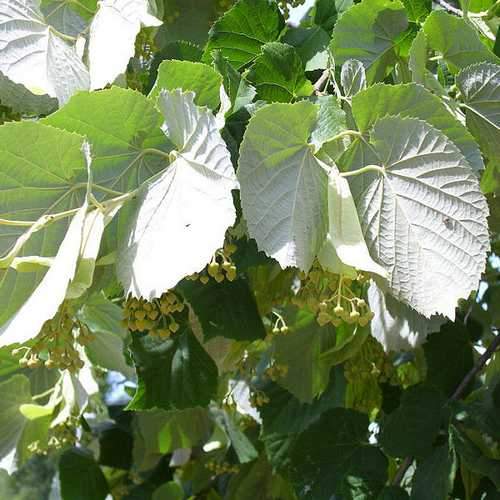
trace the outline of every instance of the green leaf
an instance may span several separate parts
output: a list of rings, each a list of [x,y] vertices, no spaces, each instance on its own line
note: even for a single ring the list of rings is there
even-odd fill
[[[333,495],[348,499],[364,499],[375,498],[385,484],[387,477],[387,459],[377,447],[366,444],[368,425],[368,417],[352,410],[337,408],[324,413],[318,421],[301,434],[294,446],[292,453],[292,477],[302,499],[329,500]]]
[[[366,88],[366,75],[364,67],[360,61],[353,59],[349,59],[342,65],[341,74],[341,82],[344,92],[345,97],[352,97]]]
[[[336,64],[340,66],[350,59],[356,59],[362,62],[365,68],[368,83],[383,80],[392,66],[396,62],[398,37],[407,29],[408,25],[405,9],[399,1],[381,0],[364,0],[359,4],[354,5],[343,14],[334,27],[332,39],[330,46]]]
[[[0,178],[4,187],[0,200],[0,218],[4,220],[4,224],[0,224],[0,249],[2,269],[0,271],[0,299],[3,305],[0,315],[0,324],[4,324],[22,305],[41,282],[44,274],[42,269],[31,273],[17,273],[13,268],[6,268],[14,257],[37,256],[52,257],[56,255],[68,228],[70,218],[60,220],[44,225],[50,215],[81,207],[84,202],[87,185],[87,170],[85,157],[82,151],[83,137],[33,122],[18,122],[0,126]],[[25,224],[5,225],[5,221],[25,221]]]
[[[168,60],[161,63],[158,69],[158,75],[155,84],[148,97],[156,101],[162,89],[171,90],[180,89],[184,91],[191,91],[195,93],[195,103],[199,106],[208,106],[211,110],[216,110],[220,103],[220,88],[222,84],[222,77],[214,69],[207,65],[197,62],[172,60]]]
[[[119,244],[117,274],[127,293],[137,297],[153,298],[174,287],[181,279],[203,269],[217,249],[222,248],[227,228],[234,223],[236,216],[231,190],[238,187],[230,155],[222,138],[215,118],[209,110],[195,106],[193,93],[184,94],[177,90],[173,92],[162,91],[158,104],[167,121],[164,126],[165,133],[176,146],[177,150],[173,155],[175,159],[163,174],[145,187],[138,202],[136,211],[129,224],[126,238]],[[176,264],[164,266],[165,262]]]
[[[426,80],[427,48],[427,42],[424,30],[420,30],[415,37],[410,47],[408,65],[412,76],[412,80],[416,83],[424,85]]]
[[[152,496],[152,500],[182,500],[185,498],[183,489],[179,484],[173,481],[164,484],[159,487],[154,491]]]
[[[109,492],[109,488],[105,476],[89,450],[82,448],[71,448],[63,453],[59,461],[59,477],[61,488],[61,495],[63,500],[104,500]]]
[[[9,107],[15,112],[30,116],[33,115],[46,115],[55,110],[58,104],[56,99],[51,97],[46,94],[42,95],[38,95],[31,92],[21,84],[16,84],[0,72],[0,100],[2,104]]]
[[[92,145],[92,164],[93,188],[100,200],[104,188],[124,193],[136,188],[146,180],[167,166],[165,160],[159,156],[145,155],[145,149],[156,148],[168,151],[171,147],[160,129],[163,120],[160,113],[156,110],[153,102],[138,92],[132,90],[114,87],[99,92],[79,93],[73,97],[68,104],[42,121],[47,124],[86,136]]]
[[[467,297],[476,287],[484,267],[489,241],[486,218],[487,206],[476,177],[458,149],[445,135],[425,122],[413,118],[385,117],[377,121],[372,130],[370,142],[372,146],[368,151],[368,161],[382,167],[384,171],[369,172],[352,177],[351,187],[368,247],[373,258],[390,273],[388,287],[391,294],[428,318],[437,313],[454,319],[458,299]],[[365,166],[367,159],[360,156],[354,158],[351,168]],[[450,174],[454,180],[450,184]],[[451,276],[454,285],[450,286]]]
[[[465,376],[472,369],[473,363],[473,351],[468,334],[467,330],[464,325],[457,321],[456,323],[447,323],[441,328],[440,332],[434,333],[423,346],[425,354],[427,369],[427,383],[439,389],[447,396],[451,396]],[[453,363],[448,362],[453,358]]]
[[[457,73],[459,69],[464,68],[472,64],[483,62],[499,63],[500,59],[493,54],[482,42],[476,30],[466,21],[462,18],[449,14],[443,11],[434,11],[427,19],[423,26],[429,46],[434,50],[440,52],[453,73]]]
[[[238,176],[241,186],[241,199],[243,214],[247,222],[250,236],[256,240],[259,248],[278,261],[282,267],[296,266],[304,270],[309,269],[324,240],[327,228],[327,176],[323,169],[325,165],[314,157],[308,142],[317,117],[317,108],[312,103],[301,102],[294,104],[272,104],[258,110],[249,122],[240,150]]]
[[[333,329],[319,327],[313,320],[308,326],[283,335],[276,335],[273,344],[273,354],[278,364],[287,366],[287,375],[279,378],[278,383],[292,394],[302,403],[309,403],[325,389],[328,384],[329,378],[330,364],[321,361],[322,346],[324,339],[334,336]]]
[[[277,40],[284,26],[284,21],[276,3],[265,0],[240,0],[217,21],[213,25],[209,33],[209,39],[205,49],[205,58],[208,58],[214,49],[220,49],[222,54],[236,69],[240,68],[255,59],[259,54],[262,45]]]
[[[382,423],[379,439],[381,445],[387,454],[394,457],[404,457],[409,456],[424,457],[429,455],[432,451],[432,445],[439,432],[442,416],[442,408],[445,401],[438,390],[430,387],[420,385],[412,387],[404,392],[398,409],[388,415]]]
[[[135,52],[135,40],[142,27],[157,27],[163,23],[150,13],[150,3],[146,0],[105,0],[99,4],[98,10],[92,21],[89,37],[88,48],[88,60],[90,75],[91,90],[103,88],[109,83],[113,83],[118,76],[126,71],[128,62]]]
[[[14,375],[5,381],[0,383],[0,392],[1,396],[0,401],[0,457],[4,458],[16,449],[18,442],[27,423],[28,419],[21,413],[20,408],[23,404],[31,403],[30,383],[28,378],[22,375]]]
[[[134,338],[131,346],[135,364],[137,368],[138,386],[135,396],[128,406],[128,410],[141,410],[159,408],[168,410],[173,409],[182,409],[207,405],[214,396],[217,388],[217,366],[205,351],[189,328],[185,326],[172,340],[164,341],[155,340],[147,336]]]
[[[370,130],[377,120],[388,115],[398,115],[402,117],[417,118],[425,121],[430,125],[444,133],[460,150],[475,171],[480,171],[484,166],[478,146],[471,134],[466,129],[448,110],[442,100],[420,85],[412,84],[388,85],[381,84],[373,86],[358,94],[353,99],[352,104],[353,114],[360,131],[364,133]]]
[[[482,451],[458,428],[454,426],[450,426],[450,434],[453,445],[457,453],[467,468],[481,476],[486,476],[494,483],[497,489],[500,489],[500,460],[494,459],[484,455]]]
[[[486,194],[495,193],[500,193],[500,161],[498,162],[489,162],[481,178],[481,188],[482,192]],[[490,227],[491,225],[491,219],[490,221]],[[491,215],[491,209],[490,212]]]
[[[285,34],[282,41],[296,48],[297,52],[301,59],[306,71],[314,71],[320,69],[325,69],[328,65],[328,49],[330,38],[327,32],[320,26],[316,26],[308,28],[301,28],[301,27],[289,29]]]
[[[231,112],[234,113],[243,108],[252,102],[256,94],[255,89],[240,74],[229,62],[226,58],[223,57],[221,51],[218,50],[213,52],[213,57],[214,65],[217,70],[222,76],[225,90],[230,99],[232,105]]]
[[[215,337],[220,336],[239,341],[251,341],[264,338],[266,334],[257,306],[255,299],[246,281],[241,278],[232,282],[217,283],[214,279],[205,285],[200,286],[199,282],[184,281],[180,286],[181,292],[189,303],[201,323],[204,339],[208,341]]]
[[[259,410],[263,423],[262,432],[266,437],[274,434],[295,436],[304,431],[319,418],[321,414],[333,408],[344,406],[345,381],[343,377],[343,368],[335,369],[331,374],[329,385],[323,393],[309,403],[303,403],[290,392],[284,389],[279,384],[271,383],[264,389],[270,401]]]
[[[335,97],[331,96],[318,96],[315,102],[319,107],[317,120],[311,135],[311,142],[318,151],[322,146],[327,152],[331,152],[332,146],[336,146],[342,139],[334,139],[337,135],[342,133],[347,129],[346,120],[346,114],[341,107]]]
[[[437,500],[447,500],[453,487],[457,465],[456,455],[454,450],[445,444],[435,448],[429,456],[423,460],[418,462],[413,482],[411,496],[411,500],[427,500],[429,491],[432,491],[433,497]]]
[[[425,19],[432,11],[432,0],[402,0],[403,5],[404,3],[409,20],[418,23],[422,23]]]
[[[258,498],[267,499],[296,500],[296,497],[290,484],[280,476],[274,473],[272,468],[265,458],[261,457],[256,461],[242,466],[239,473],[232,476],[229,482],[226,494],[224,498],[228,500],[252,500]]]
[[[466,108],[466,114],[467,126],[480,144],[485,154],[491,159],[500,159],[500,64],[480,63],[465,68],[457,76],[456,83],[462,95]]]
[[[315,5],[314,16],[314,24],[323,27],[327,32],[331,32],[339,16],[353,5],[353,0],[317,0]]]
[[[254,85],[257,91],[257,98],[270,102],[290,102],[298,97],[311,95],[313,88],[311,83],[305,76],[304,68],[301,60],[295,48],[287,44],[276,42],[272,42],[264,45],[261,53],[255,60],[247,76],[248,81]]]
[[[248,463],[258,458],[258,453],[251,441],[239,426],[234,417],[226,412],[219,412],[219,417],[217,420],[226,433],[230,441],[230,443],[240,463]]]
[[[133,379],[135,372],[133,368],[127,364],[124,354],[125,343],[128,335],[127,330],[123,327],[121,322],[123,315],[122,308],[106,299],[103,295],[94,295],[87,300],[77,314],[79,320],[83,322],[96,337],[86,348],[88,354],[93,363],[106,369],[120,372],[129,379]]]
[[[31,93],[40,95],[47,94],[52,97],[57,97],[60,104],[65,103],[76,90],[85,90],[89,88],[90,80],[89,73],[80,58],[75,47],[56,34],[49,24],[40,10],[38,0],[2,0],[0,6],[3,43],[0,52],[0,71],[15,83],[24,85]]]

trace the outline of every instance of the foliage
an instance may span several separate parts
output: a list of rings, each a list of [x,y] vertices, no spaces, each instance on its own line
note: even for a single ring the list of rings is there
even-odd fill
[[[84,500],[401,499],[430,500],[496,498],[500,493],[500,312],[500,10],[495,0],[319,0],[308,2],[301,22],[293,22],[301,0],[0,0],[0,485],[0,498]]]

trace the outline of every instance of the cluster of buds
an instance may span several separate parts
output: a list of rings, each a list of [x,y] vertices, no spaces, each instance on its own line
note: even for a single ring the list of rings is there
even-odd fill
[[[307,275],[301,274],[301,285],[299,291],[292,301],[300,307],[308,307],[316,316],[318,323],[322,326],[330,323],[334,326],[339,326],[344,322],[350,324],[358,324],[365,327],[373,317],[373,313],[369,308],[365,300],[359,296],[363,291],[363,286],[368,278],[359,272],[354,280],[343,275],[334,274],[322,269],[317,263],[312,269]]]
[[[258,408],[264,406],[264,405],[269,403],[270,401],[269,397],[263,392],[261,391],[256,391],[251,393],[250,399],[250,403],[254,408]]]
[[[205,466],[208,470],[214,473],[214,475],[231,474],[235,474],[239,472],[239,468],[237,465],[226,462],[219,463],[214,461],[210,461],[205,464]]]
[[[207,284],[211,278],[220,283],[225,280],[234,281],[237,276],[237,269],[231,257],[237,249],[236,245],[233,243],[225,243],[223,248],[216,251],[212,258],[211,262],[207,265],[205,269],[199,273],[196,273],[186,278],[193,281],[199,280],[203,284]]]
[[[90,331],[87,326],[74,317],[73,312],[70,305],[64,302],[55,316],[50,320],[46,321],[31,347],[22,346],[13,350],[12,355],[17,356],[23,354],[18,364],[23,368],[37,368],[43,366],[47,368],[67,369],[74,373],[84,366],[78,350],[77,345],[86,346],[96,338]]]
[[[288,373],[288,366],[280,364],[275,362],[265,370],[265,376],[274,382],[285,377]]]
[[[67,447],[72,446],[76,443],[76,431],[78,424],[78,419],[75,417],[70,417],[67,421],[54,427],[49,430],[49,437],[47,441],[43,443],[39,440],[31,442],[27,447],[28,451],[33,455],[46,455],[51,451],[60,450]]]
[[[185,304],[173,291],[168,291],[159,298],[148,301],[144,299],[128,298],[125,303],[123,310],[124,318],[121,323],[132,332],[143,332],[147,331],[150,335],[158,337],[162,339],[166,339],[179,330],[180,326],[175,317],[176,314],[185,310]]]

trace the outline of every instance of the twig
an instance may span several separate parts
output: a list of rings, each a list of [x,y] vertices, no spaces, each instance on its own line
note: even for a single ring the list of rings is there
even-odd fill
[[[488,360],[495,352],[500,345],[500,335],[498,332],[490,345],[480,357],[477,361],[473,368],[469,371],[448,401],[455,401],[461,398],[467,387],[472,380],[481,370],[484,366]]]
[[[463,12],[459,9],[453,6],[444,0],[433,0],[440,5],[445,9],[451,13],[461,17],[463,17]]]
[[[500,333],[497,332],[496,336],[489,346],[476,362],[472,369],[465,376],[447,402],[455,401],[461,398],[469,384],[473,379],[482,369],[488,360],[496,351],[499,346],[500,348]],[[392,485],[399,485],[411,464],[413,463],[414,457],[409,456],[404,459],[397,471],[392,482]]]
[[[314,90],[316,94],[321,93],[323,89],[323,87],[327,81],[330,73],[329,69],[328,68],[323,71],[323,72],[319,79],[318,79],[314,85]]]

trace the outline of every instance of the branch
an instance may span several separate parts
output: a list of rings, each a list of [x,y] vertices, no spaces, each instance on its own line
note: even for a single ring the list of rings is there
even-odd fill
[[[463,12],[459,9],[450,4],[447,1],[443,0],[433,0],[446,10],[451,13],[458,16],[463,17]]]
[[[482,370],[489,359],[497,350],[500,346],[500,333],[497,333],[494,339],[486,350],[478,359],[471,370],[465,376],[449,399],[448,402],[459,400],[463,395],[466,389],[475,376]],[[400,465],[392,482],[392,485],[398,486],[409,468],[413,462],[414,458],[410,456],[405,458],[403,462]]]
[[[320,94],[322,92],[323,88],[329,77],[330,71],[327,67],[323,72],[319,79],[318,79],[314,85],[314,90],[316,94]]]

